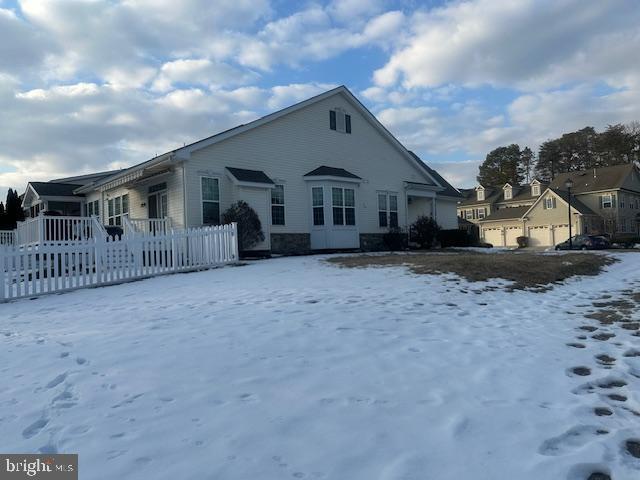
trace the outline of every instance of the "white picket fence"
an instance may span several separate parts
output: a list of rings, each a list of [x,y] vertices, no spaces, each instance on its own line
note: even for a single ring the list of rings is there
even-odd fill
[[[50,244],[0,247],[0,302],[20,298],[97,286],[122,283],[127,281],[171,273],[204,269],[236,262],[238,258],[238,247],[237,224],[172,231],[165,235],[138,234],[120,239],[89,238],[62,244]]]
[[[29,218],[22,222],[17,222],[16,235],[16,240],[19,245],[32,245],[48,243],[56,243],[56,244],[79,241],[101,237],[106,237],[106,232],[96,216],[90,217],[64,216],[48,216],[40,215],[33,218]]]
[[[14,245],[16,242],[16,235],[14,230],[0,230],[0,245]]]

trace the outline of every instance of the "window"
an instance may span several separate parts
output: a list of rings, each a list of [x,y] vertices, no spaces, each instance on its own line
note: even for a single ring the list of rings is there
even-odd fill
[[[613,199],[611,194],[606,194],[608,195],[601,195],[600,198],[600,207],[601,209],[606,208],[613,208]]]
[[[469,209],[467,210],[465,210],[465,219],[469,220],[473,219],[473,210]]]
[[[478,219],[483,219],[485,216],[485,208],[479,208],[477,209],[477,213],[476,215]]]
[[[540,186],[538,185],[533,185],[531,186],[532,196],[539,196],[540,194]]]
[[[397,194],[384,192],[385,193],[378,193],[378,201],[379,223],[379,227],[389,227],[394,228],[398,227],[398,199]]]
[[[484,201],[485,199],[485,190],[483,189],[478,189],[477,192],[477,200],[480,201]]]
[[[100,215],[99,200],[95,200],[95,201],[88,202],[85,207],[87,216],[94,216],[92,215],[98,216]]]
[[[333,187],[332,192],[333,222],[334,225],[355,225],[355,192],[353,189]]]
[[[285,225],[285,219],[284,196],[284,185],[277,185],[271,189],[271,205],[272,221],[272,225]]]
[[[505,200],[509,200],[512,199],[512,188],[505,188],[504,191],[504,198]]]
[[[312,187],[312,198],[313,220],[313,225],[318,226],[324,225],[324,208],[323,187]]]
[[[336,131],[344,133],[351,134],[351,116],[340,109],[330,110],[330,129]]]
[[[624,194],[620,194],[619,199],[619,208],[624,208],[625,204],[625,196]]]
[[[620,221],[620,231],[625,232],[627,231],[626,226],[626,218],[621,218]]]
[[[556,198],[554,197],[548,196],[550,197],[545,198],[543,204],[543,208],[546,209],[555,209],[556,207]]]
[[[201,182],[202,212],[202,223],[205,225],[216,225],[220,224],[220,203],[219,182],[218,178],[202,177]]]
[[[129,198],[128,193],[120,196],[108,199],[108,225],[115,225],[119,226],[122,225],[122,215],[129,213]]]

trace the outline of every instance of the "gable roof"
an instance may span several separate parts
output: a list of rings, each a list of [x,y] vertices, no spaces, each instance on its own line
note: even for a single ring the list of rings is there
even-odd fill
[[[79,195],[74,194],[74,190],[82,186],[78,184],[45,182],[29,182],[29,184],[38,195],[39,196],[70,196],[74,197]]]
[[[574,184],[572,188],[572,192],[577,193],[585,193],[593,191],[597,191],[621,188],[628,177],[636,168],[634,164],[625,164],[598,168],[596,169],[562,173],[556,176],[551,183],[551,187],[557,190],[566,190],[565,183],[568,179],[572,180]]]
[[[262,171],[252,170],[237,168],[229,167],[225,168],[239,181],[244,182],[257,183],[261,183],[273,185],[275,183]]]
[[[330,176],[346,178],[360,179],[362,178],[344,169],[335,167],[321,166],[305,174],[304,177],[313,176]]]
[[[67,183],[74,184],[87,185],[93,183],[102,179],[120,172],[122,169],[117,170],[105,171],[86,174],[69,177],[54,179],[49,181],[48,183]]]
[[[582,214],[589,215],[596,215],[596,213],[587,206],[573,195],[572,194],[571,203],[571,207],[577,211]],[[556,189],[549,189],[554,193],[560,197],[568,206],[569,200],[569,195],[567,191]]]
[[[140,169],[150,168],[157,163],[169,160],[174,161],[188,160],[191,153],[258,127],[313,104],[340,93],[368,120],[370,124],[392,144],[408,162],[417,167],[425,177],[432,181],[437,188],[444,188],[432,175],[430,171],[423,162],[409,152],[345,86],[341,85],[335,88],[245,124],[240,125],[173,150],[136,165],[96,182],[94,186],[99,186],[126,176]]]

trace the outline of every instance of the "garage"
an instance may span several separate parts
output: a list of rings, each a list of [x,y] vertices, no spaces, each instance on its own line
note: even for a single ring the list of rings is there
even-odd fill
[[[563,225],[553,225],[554,245],[555,245],[561,242],[566,241],[569,237],[569,227],[567,223]]]
[[[548,225],[543,226],[532,226],[528,227],[528,235],[529,239],[528,244],[532,247],[543,247],[550,246],[551,242],[550,229]]]
[[[522,236],[522,228],[519,226],[515,226],[511,227],[506,227],[505,232],[506,246],[517,246],[517,238]]]
[[[483,228],[484,240],[486,243],[490,243],[494,246],[503,246],[502,227],[495,228]]]

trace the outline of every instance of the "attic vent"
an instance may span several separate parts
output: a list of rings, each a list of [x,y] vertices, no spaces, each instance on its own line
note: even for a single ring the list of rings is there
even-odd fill
[[[351,134],[351,116],[338,108],[336,109],[330,110],[330,129],[336,131],[343,133]]]

